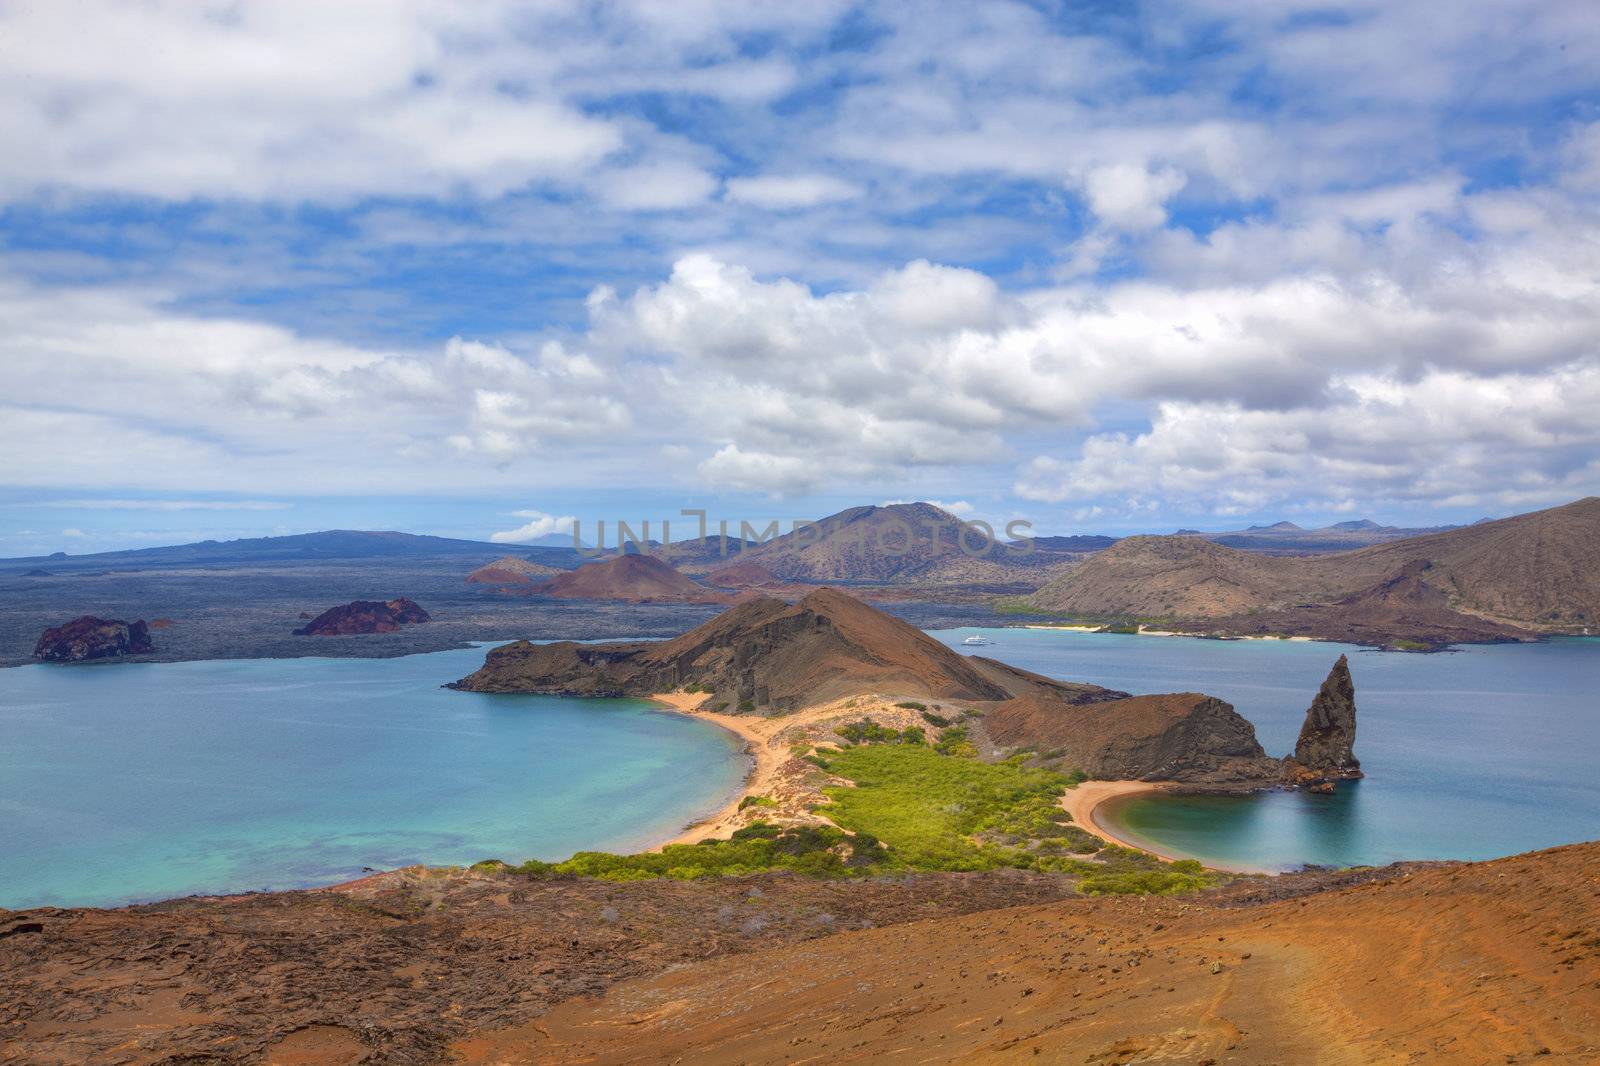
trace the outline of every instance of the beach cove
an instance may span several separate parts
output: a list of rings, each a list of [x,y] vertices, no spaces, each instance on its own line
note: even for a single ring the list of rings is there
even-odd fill
[[[1277,791],[1247,796],[1193,796],[1173,790],[1103,795],[1078,822],[1091,832],[1170,857],[1194,857],[1223,869],[1284,870],[1306,865],[1373,865],[1408,859],[1486,859],[1600,836],[1600,783],[1592,773],[1593,752],[1600,750],[1600,638],[1563,638],[1535,644],[1472,645],[1433,655],[1385,652],[1334,643],[1274,640],[1146,640],[1134,635],[1014,627],[956,629],[932,634],[958,650],[963,639],[976,633],[992,641],[983,654],[1040,673],[1133,692],[1202,691],[1227,701],[1253,723],[1268,755],[1291,751],[1308,703],[1334,659],[1348,653],[1359,713],[1356,749],[1368,777],[1341,785],[1333,796]]]
[[[462,864],[488,859],[564,858],[579,849],[640,850],[662,842],[739,794],[750,764],[739,739],[717,725],[659,711],[651,701],[479,695],[441,688],[482,663],[482,647],[385,659],[278,659],[0,669],[0,813],[0,907],[116,904],[191,894],[313,887],[359,878],[368,868]]]

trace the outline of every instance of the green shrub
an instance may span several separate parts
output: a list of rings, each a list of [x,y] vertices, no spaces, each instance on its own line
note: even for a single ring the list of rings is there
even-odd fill
[[[832,827],[803,827],[785,830],[767,823],[757,823],[734,832],[732,839],[707,841],[694,845],[671,845],[658,852],[626,855],[581,851],[562,863],[528,862],[517,868],[518,872],[537,877],[583,876],[612,881],[630,881],[665,877],[684,880],[786,869],[815,877],[845,877],[861,867],[847,866],[847,860],[855,858],[855,850],[846,834]]]
[[[755,707],[755,702],[750,699],[746,699],[739,702],[738,709],[740,713],[750,713],[754,711]]]
[[[775,807],[777,804],[775,800],[767,796],[747,795],[739,803],[738,810],[744,810],[751,807]]]
[[[923,745],[856,746],[838,753],[833,760],[834,772],[855,782],[855,787],[824,789],[831,803],[821,811],[842,827],[879,838],[898,862],[917,869],[978,870],[1007,866],[1032,867],[1036,859],[1024,849],[988,843],[975,838],[1029,840],[1057,829],[1058,801],[1066,780],[1053,772],[1004,763],[992,764],[941,755]]]
[[[896,707],[901,708],[919,711],[919,712],[926,711],[927,707],[926,704],[916,701],[903,701],[895,704]]]
[[[975,758],[977,754],[976,746],[971,743],[968,729],[963,726],[954,726],[944,730],[933,749],[945,755],[968,758]]]
[[[920,716],[929,724],[939,728],[944,728],[951,725],[951,719],[935,713],[925,710],[920,710]]]

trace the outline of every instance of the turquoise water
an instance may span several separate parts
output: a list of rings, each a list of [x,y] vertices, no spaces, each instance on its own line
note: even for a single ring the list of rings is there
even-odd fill
[[[286,659],[59,667],[38,665],[0,671],[0,907],[109,904],[190,894],[312,886],[411,863],[463,864],[486,858],[562,858],[579,849],[635,850],[662,838],[724,801],[742,782],[746,763],[733,736],[709,724],[659,712],[643,701],[472,694],[439,688],[482,664],[481,648],[386,659]]]
[[[982,654],[1045,674],[1134,692],[1201,691],[1223,698],[1254,723],[1263,746],[1274,757],[1291,751],[1310,700],[1339,653],[1349,653],[1358,709],[1357,753],[1368,776],[1326,797],[1282,791],[1247,797],[1143,797],[1111,802],[1096,817],[1139,842],[1173,852],[1245,867],[1278,870],[1309,864],[1380,864],[1402,859],[1482,859],[1600,837],[1600,639],[1574,639],[1527,645],[1473,646],[1435,655],[1387,653],[1334,644],[1272,641],[1218,641],[1018,629],[962,629],[932,634],[954,645],[975,632],[994,640],[993,646],[958,650]]]

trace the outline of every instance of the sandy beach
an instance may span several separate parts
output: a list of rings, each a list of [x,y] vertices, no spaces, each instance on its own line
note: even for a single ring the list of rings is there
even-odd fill
[[[1027,629],[1071,632],[1100,633],[1105,627],[1100,625],[1053,624],[1036,623],[1017,627]],[[1182,637],[1216,639],[1202,633],[1159,630],[1140,626],[1135,633],[1120,635],[1132,635],[1154,637]],[[1289,642],[1311,642],[1319,638],[1307,636],[1232,635],[1219,639],[1234,640],[1275,640]]]
[[[1149,851],[1169,860],[1184,857],[1165,854],[1120,838],[1103,827],[1094,817],[1094,809],[1111,798],[1163,791],[1166,784],[1131,780],[1103,781],[1086,781],[1067,791],[1060,802],[1077,826],[1111,844]]]
[[[1066,793],[1061,804],[1080,828],[1109,843],[1147,852],[1168,861],[1196,858],[1120,837],[1095,817],[1095,811],[1108,801],[1143,794],[1168,791],[1174,787],[1173,782],[1151,782],[1131,780],[1087,781]],[[1200,859],[1207,868],[1231,873],[1250,874],[1271,872],[1260,868]]]
[[[744,784],[724,806],[652,849],[658,850],[669,845],[697,843],[702,840],[728,836],[743,823],[737,817],[740,803],[747,795],[762,795],[770,792],[776,783],[779,769],[788,759],[788,751],[773,746],[778,734],[797,723],[797,717],[763,718],[697,710],[696,706],[706,698],[703,694],[680,691],[653,695],[650,699],[670,711],[710,722],[740,737],[744,742],[744,750],[752,758],[752,767]]]

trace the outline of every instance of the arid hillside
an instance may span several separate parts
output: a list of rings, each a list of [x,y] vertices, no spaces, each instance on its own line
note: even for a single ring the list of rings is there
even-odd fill
[[[1201,896],[1087,898],[1061,878],[1010,871],[830,880],[784,875],[633,882],[531,878],[501,870],[397,871],[333,890],[180,900],[113,911],[50,908],[0,913],[0,1046],[8,1063],[177,1062],[294,1064],[535,1063],[1051,1062],[1224,1064],[1593,1063],[1600,1053],[1600,844],[1583,844],[1474,865],[1422,865],[1241,879]]]
[[[876,690],[941,699],[1001,700],[1008,692],[988,678],[970,661],[912,626],[838,591],[824,588],[812,592],[795,605],[767,597],[755,597],[669,642],[637,644],[515,643],[490,651],[483,668],[457,684],[465,690],[499,692],[548,692],[584,695],[648,695],[692,686],[722,708],[775,713]]]
[[[590,696],[649,696],[680,692],[696,710],[780,718],[805,709],[856,698],[941,701],[955,714],[969,714],[994,755],[1029,750],[1054,767],[1102,778],[1145,778],[1237,789],[1272,787],[1280,782],[1281,762],[1264,754],[1251,724],[1223,701],[1197,693],[1130,697],[1128,693],[1045,677],[985,657],[961,655],[918,629],[839,590],[822,588],[793,604],[756,596],[671,641],[586,644],[518,642],[489,650],[482,668],[451,686],[465,691]]]
[[[472,571],[466,578],[467,583],[495,585],[527,585],[561,574],[563,570],[516,556],[506,556]]]
[[[1318,621],[1337,628],[1348,613],[1367,628],[1471,630],[1479,619],[1535,630],[1577,630],[1600,623],[1600,499],[1592,497],[1557,508],[1332,555],[1305,557],[1267,556],[1228,548],[1194,536],[1132,537],[1090,557],[1037,592],[1030,600],[1036,607],[1089,616],[1127,616],[1184,620],[1232,618],[1263,611],[1284,611],[1345,600],[1344,611],[1323,611]],[[1405,575],[1441,594],[1435,598],[1415,586],[1403,598],[1384,588]],[[1505,639],[1492,625],[1482,634],[1443,639]],[[1289,615],[1279,620],[1289,632],[1300,631],[1299,619]]]
[[[572,1000],[526,1025],[457,1042],[467,1063],[764,1063],[825,1062],[1321,1063],[1342,1066],[1404,1062],[1593,1063],[1600,1055],[1600,845],[1586,844],[1480,864],[1423,868],[1333,891],[1274,901],[1117,898],[990,911],[780,946],[621,983],[598,999]]]
[[[995,530],[993,543],[978,532],[968,532],[965,552],[957,542],[961,519],[929,503],[854,507],[817,521],[814,527],[797,530],[750,548],[725,561],[726,566],[759,564],[766,572],[783,581],[810,583],[848,582],[950,584],[1043,583],[1051,566],[1062,570],[1080,555],[1041,547],[1026,552],[1007,545],[1003,530]],[[718,568],[708,578],[715,582]]]
[[[655,556],[632,554],[588,564],[533,586],[529,591],[538,595],[569,599],[611,600],[639,603],[709,603],[728,602],[732,597],[705,588],[679,572],[670,564]]]

